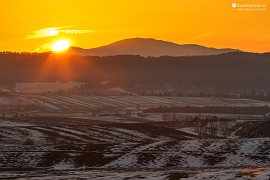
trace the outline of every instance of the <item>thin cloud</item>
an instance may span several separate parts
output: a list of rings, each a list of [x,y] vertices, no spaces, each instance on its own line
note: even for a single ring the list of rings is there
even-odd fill
[[[84,34],[91,33],[95,32],[93,30],[89,30],[73,29],[66,29],[64,28],[71,27],[73,26],[63,26],[61,27],[53,27],[45,28],[34,31],[25,38],[26,39],[36,39],[48,37],[51,37],[59,35],[60,33],[69,34]]]
[[[40,53],[41,52],[45,52],[51,50],[51,44],[43,44],[45,45],[40,46],[42,47],[36,48],[34,52]]]
[[[42,29],[32,32],[33,33],[29,35],[24,39],[35,39],[47,37],[56,36],[59,34],[58,30],[55,28],[46,28]]]
[[[67,30],[59,30],[57,31],[61,33],[72,34],[83,34],[92,33],[95,31],[93,30],[81,30],[73,29],[69,29]]]

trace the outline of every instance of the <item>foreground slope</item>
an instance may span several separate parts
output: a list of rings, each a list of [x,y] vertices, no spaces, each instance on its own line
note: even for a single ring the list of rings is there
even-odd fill
[[[269,147],[270,149],[269,136],[258,131],[254,134],[254,127],[267,130],[270,123],[263,121],[244,120],[230,121],[229,136],[225,138],[214,136],[210,138],[199,139],[195,131],[187,131],[187,128],[195,130],[194,124],[183,121],[170,121],[158,122],[135,120],[131,124],[127,121],[129,116],[120,123],[114,123],[85,119],[40,117],[31,117],[33,118],[1,119],[0,130],[1,143],[0,150],[0,177],[5,178],[31,178],[35,179],[66,178],[94,179],[98,178],[102,179],[147,178],[171,179],[188,178],[215,178],[219,179],[224,176],[228,179],[246,179],[254,177],[269,179]]]

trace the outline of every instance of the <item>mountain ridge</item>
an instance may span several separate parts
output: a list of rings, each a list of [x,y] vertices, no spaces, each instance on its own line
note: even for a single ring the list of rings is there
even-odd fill
[[[139,55],[143,57],[147,57],[151,56],[153,57],[168,56],[191,56],[210,55],[214,55],[226,53],[231,52],[236,52],[241,50],[226,48],[221,48],[221,49],[202,46],[203,45],[191,44],[179,44],[162,40],[158,40],[151,38],[131,38],[129,39],[125,39],[118,41],[114,42],[110,44],[94,48],[88,49],[81,48],[77,47],[71,47],[72,51],[81,55],[102,56],[128,55]]]

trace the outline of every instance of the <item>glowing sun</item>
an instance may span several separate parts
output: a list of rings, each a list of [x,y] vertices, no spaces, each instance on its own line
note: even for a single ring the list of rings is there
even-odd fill
[[[56,41],[52,44],[51,49],[53,52],[61,52],[65,51],[69,49],[71,44],[69,40],[60,40]]]

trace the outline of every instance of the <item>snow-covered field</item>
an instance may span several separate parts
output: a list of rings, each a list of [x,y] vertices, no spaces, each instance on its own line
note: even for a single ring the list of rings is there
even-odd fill
[[[216,178],[225,174],[228,179],[236,177],[243,178],[251,176],[249,173],[254,177],[267,177],[269,173],[270,151],[270,137],[266,134],[262,134],[263,130],[268,130],[268,126],[267,122],[247,122],[239,121],[231,124],[228,138],[215,137],[200,139],[193,125],[189,125],[179,122],[173,127],[168,126],[169,122],[121,123],[102,122],[93,120],[85,119],[55,118],[37,117],[35,118],[7,119],[1,120],[0,129],[0,170],[2,170],[0,177],[11,177],[15,176],[20,177],[31,176],[35,179],[44,179],[52,177],[60,178],[65,176],[63,172],[67,173],[65,177],[76,178],[85,178],[89,177],[107,179],[121,177],[136,177],[140,175],[150,179],[155,177],[161,179],[168,176],[183,176],[187,178]],[[253,172],[246,172],[250,167],[264,167]],[[46,171],[49,174],[40,175],[34,174],[41,170]],[[262,127],[261,131],[255,132],[258,126]],[[142,174],[135,171],[142,168]],[[181,169],[187,169],[187,171],[181,171]],[[30,172],[24,170],[28,168]],[[187,175],[183,172],[189,172]],[[12,169],[15,173],[10,172]],[[161,170],[168,169],[168,171]]]
[[[270,102],[256,100],[246,99],[237,99],[206,97],[164,97],[142,96],[99,96],[77,95],[42,95],[20,94],[14,94],[10,95],[0,95],[0,109],[9,109],[21,107],[22,109],[27,109],[50,112],[60,111],[69,112],[84,111],[91,110],[89,111],[100,110],[132,110],[163,106],[266,106],[264,105],[270,106]]]
[[[80,86],[85,83],[77,82],[70,82],[66,83],[62,82],[33,82],[29,83],[25,82],[20,82],[22,83],[16,83],[15,87],[15,91],[21,93],[39,93],[49,91],[58,91],[71,89],[80,87]]]
[[[270,176],[270,168],[268,167],[264,168],[260,167],[241,167],[243,168],[226,169],[222,168],[218,169],[198,169],[190,170],[192,169],[170,170],[172,169],[164,170],[142,170],[138,171],[118,170],[80,170],[58,171],[22,171],[18,172],[10,171],[0,172],[0,176],[4,179],[19,179],[42,180],[46,180],[53,179],[57,180],[70,179],[79,179],[86,180],[90,179],[103,180],[136,179],[157,180],[161,180],[165,179],[174,180],[180,179],[187,180],[191,180],[195,179],[198,180],[205,179],[226,180],[230,180],[234,179],[239,180],[248,180],[253,179],[264,180],[268,180]]]

